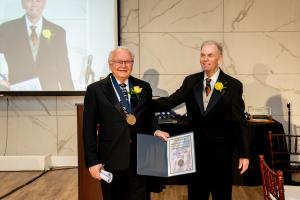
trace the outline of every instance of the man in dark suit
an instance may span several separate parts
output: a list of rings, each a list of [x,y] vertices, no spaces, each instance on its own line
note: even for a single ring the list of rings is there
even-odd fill
[[[144,176],[137,175],[136,168],[136,133],[153,134],[168,134],[159,131],[154,119],[154,113],[151,109],[152,91],[150,85],[146,82],[133,77],[131,75],[134,59],[133,55],[130,50],[124,47],[118,47],[110,53],[108,61],[111,73],[104,79],[89,85],[87,89],[84,101],[84,118],[83,122],[84,134],[85,160],[90,172],[91,176],[96,179],[101,180],[99,173],[105,165],[105,170],[112,172],[113,176],[112,182],[108,183],[101,181],[102,192],[104,200],[145,200],[146,196],[146,181]],[[96,132],[97,124],[101,125],[98,137]],[[125,91],[130,91],[129,94]]]
[[[10,21],[4,23],[0,25],[0,53],[4,54],[8,67],[8,81],[11,85],[33,79],[38,80],[40,83],[41,89],[47,91],[74,90],[74,88],[71,76],[66,41],[66,34],[63,28],[49,21],[42,17],[42,13],[47,0],[22,0],[22,6],[26,13],[23,17]]]
[[[247,170],[249,163],[249,147],[246,126],[246,119],[244,115],[244,102],[242,98],[242,83],[236,79],[226,74],[218,67],[222,62],[222,46],[218,43],[214,41],[207,41],[202,44],[201,49],[200,62],[203,72],[190,75],[185,78],[181,87],[169,97],[160,98],[153,103],[157,110],[170,109],[184,102],[186,102],[187,116],[194,133],[196,161],[197,172],[191,176],[188,190],[190,200],[208,200],[210,191],[214,200],[227,200],[231,199],[232,182],[232,156],[235,148],[237,148],[239,159],[239,167],[241,175]]]

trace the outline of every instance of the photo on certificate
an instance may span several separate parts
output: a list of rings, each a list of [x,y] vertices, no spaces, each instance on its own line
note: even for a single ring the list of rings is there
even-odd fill
[[[141,175],[155,176],[162,177],[168,177],[196,172],[194,141],[193,132],[190,132],[170,137],[167,141],[164,141],[160,138],[151,135],[141,134],[137,134],[137,173]]]

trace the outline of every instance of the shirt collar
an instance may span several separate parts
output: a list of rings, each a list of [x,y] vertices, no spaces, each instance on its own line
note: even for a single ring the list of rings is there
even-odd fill
[[[26,14],[25,16],[27,30],[29,37],[31,34],[31,28],[29,28],[33,25],[36,26],[36,32],[38,36],[39,37],[42,31],[43,21],[43,20],[42,16],[36,24],[32,24],[32,23],[27,16]]]
[[[127,83],[129,83],[128,79],[123,82],[126,84],[126,88],[129,84]],[[121,84],[121,83],[117,78],[116,80],[119,85]]]
[[[213,76],[209,77],[208,77],[206,73],[204,73],[204,81],[208,78],[210,78],[212,82],[217,82],[218,77],[220,73],[220,68],[218,68],[218,69]]]
[[[129,92],[130,87],[129,89],[129,79],[127,79],[123,82],[126,84],[126,88]],[[121,83],[117,78],[114,79],[117,81],[118,85],[122,84]],[[110,75],[113,76],[113,75],[114,74]]]
[[[211,80],[210,84],[213,88],[218,79],[220,72],[220,68],[218,68],[218,69],[213,76],[209,77],[205,74],[207,73],[204,73],[203,85],[206,85],[206,79],[208,78],[212,79]]]

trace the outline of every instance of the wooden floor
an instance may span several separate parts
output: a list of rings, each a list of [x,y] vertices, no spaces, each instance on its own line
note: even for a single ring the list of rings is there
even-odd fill
[[[58,169],[45,172],[0,172],[0,199],[7,200],[55,200],[78,200],[78,193],[77,168],[72,168],[70,169]],[[263,200],[262,186],[253,186],[249,187],[243,186],[233,186],[233,200]],[[151,193],[151,200],[187,200],[187,186],[167,186],[166,190],[160,193]]]

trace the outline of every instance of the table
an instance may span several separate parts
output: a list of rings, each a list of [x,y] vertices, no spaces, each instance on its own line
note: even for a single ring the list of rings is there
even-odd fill
[[[283,127],[281,123],[273,119],[268,122],[260,121],[262,122],[248,120],[248,132],[250,136],[250,162],[249,169],[241,176],[237,176],[234,173],[234,184],[251,186],[254,185],[261,185],[261,177],[259,163],[259,154],[265,155],[265,159],[268,165],[272,166],[271,165],[270,151],[268,141],[268,132],[271,131],[275,134],[284,133]]]

